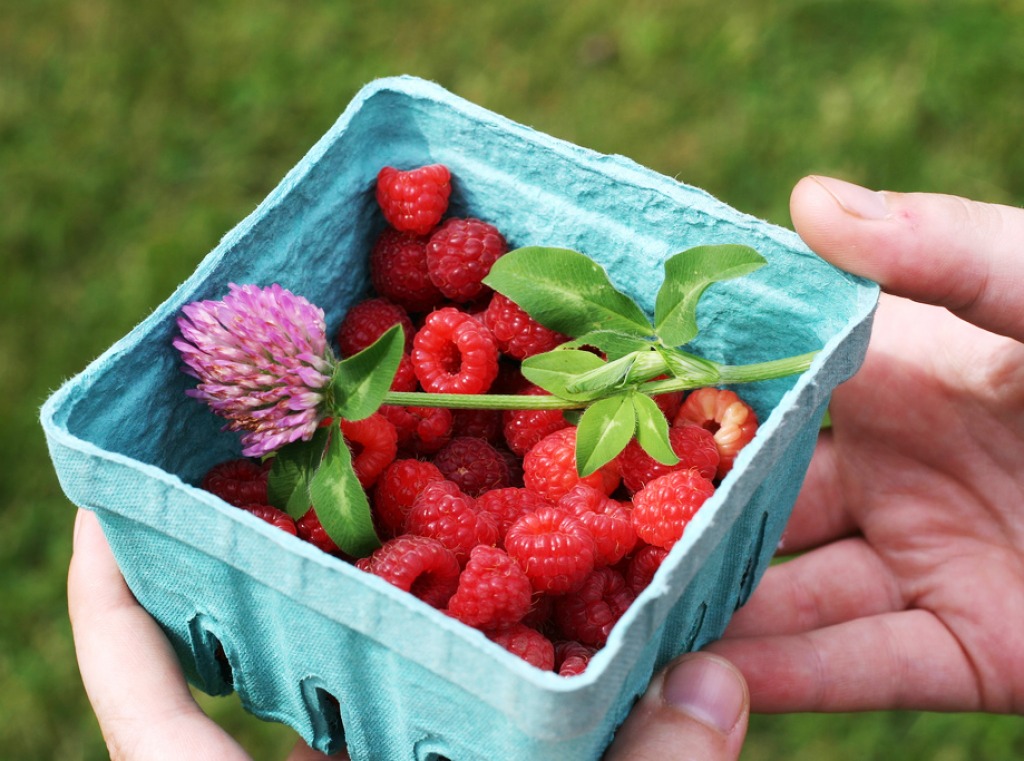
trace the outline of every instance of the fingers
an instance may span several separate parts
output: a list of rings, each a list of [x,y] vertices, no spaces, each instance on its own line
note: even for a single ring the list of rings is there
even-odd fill
[[[154,620],[140,607],[126,585],[94,513],[80,510],[76,522],[75,540],[68,581],[69,612],[82,679],[113,759],[175,760],[214,759],[230,761],[250,758],[233,740],[203,714],[192,698],[171,646]]]
[[[725,634],[729,638],[794,634],[815,630],[857,618],[901,610],[905,605],[892,574],[873,549],[863,539],[847,539],[826,546],[768,569],[765,575],[749,602],[734,615]]]
[[[605,756],[606,761],[660,761],[667,759],[710,761],[735,761],[739,756],[749,720],[749,697],[745,682],[739,671],[724,659],[704,653],[695,653],[681,657],[656,676],[619,731]]]
[[[977,676],[958,641],[934,615],[923,610],[911,610],[868,617],[801,634],[719,640],[707,649],[732,661],[746,677],[749,686],[752,710],[765,713],[858,711],[888,709],[943,711],[979,710],[981,706]]]
[[[811,248],[838,267],[878,282],[888,292],[918,301],[946,307],[959,316],[987,330],[1024,340],[1024,262],[1024,210],[1002,205],[980,203],[953,196],[935,194],[876,192],[833,178],[811,176],[799,181],[791,196],[791,213],[795,229]]]

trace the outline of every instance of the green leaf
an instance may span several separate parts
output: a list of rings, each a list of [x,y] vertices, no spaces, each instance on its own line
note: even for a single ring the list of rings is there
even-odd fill
[[[374,413],[380,406],[392,383],[404,350],[405,340],[403,328],[397,323],[379,337],[373,344],[339,363],[331,381],[331,392],[333,396],[333,414],[345,420],[360,420]]]
[[[604,353],[609,361],[613,361],[633,352],[645,350],[651,345],[651,341],[634,333],[608,330],[599,330],[586,333],[573,340],[561,344],[561,349],[592,347]]]
[[[572,383],[581,375],[605,366],[605,361],[592,352],[572,349],[566,350],[558,349],[529,357],[522,362],[521,371],[526,379],[556,396],[572,401],[589,401],[600,396],[601,392],[569,392],[566,387]]]
[[[635,408],[637,424],[636,437],[639,444],[649,455],[659,462],[666,465],[675,465],[680,461],[672,448],[669,436],[669,424],[663,412],[652,398],[644,394],[637,392],[632,395],[632,400]]]
[[[617,456],[633,437],[636,426],[636,413],[631,398],[631,394],[621,394],[616,396],[605,398],[590,405],[582,415],[577,430],[576,459],[578,473],[582,478],[591,474]]]
[[[695,247],[674,255],[665,262],[665,280],[657,295],[655,307],[655,330],[659,338],[668,346],[681,346],[692,340],[697,333],[696,314],[697,303],[707,287],[713,283],[745,275],[765,264],[765,259],[754,249],[741,245],[727,244]]]
[[[718,364],[677,349],[672,349],[665,347],[659,347],[658,351],[665,363],[671,375],[675,378],[688,381],[689,386],[693,388],[706,385],[715,385],[720,380],[720,372]]]
[[[608,391],[622,387],[637,360],[638,352],[634,352],[611,362],[604,363],[599,367],[580,374],[574,379],[566,384],[566,391],[575,394],[580,393],[595,394],[599,396],[606,396]]]
[[[523,247],[505,254],[494,263],[484,283],[509,298],[540,323],[570,337],[577,337],[596,330],[618,330],[648,336],[655,332],[643,312],[628,296],[615,289],[603,268],[583,254],[566,249],[542,247]]]
[[[329,436],[329,431],[325,428],[318,428],[309,441],[296,441],[279,449],[273,459],[273,463],[267,477],[268,499],[270,504],[286,512],[294,518],[300,518],[310,508],[309,482],[323,457]]]
[[[313,507],[326,532],[342,551],[351,556],[359,558],[366,556],[382,545],[374,530],[370,508],[366,495],[353,469],[350,452],[338,425],[331,426],[331,436],[323,460],[310,481],[309,491]]]

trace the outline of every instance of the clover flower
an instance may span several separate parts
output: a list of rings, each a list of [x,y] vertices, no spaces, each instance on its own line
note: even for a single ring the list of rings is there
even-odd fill
[[[177,321],[181,335],[172,342],[185,362],[184,372],[200,380],[197,386],[185,393],[206,402],[214,413],[229,420],[224,430],[241,431],[244,456],[261,456],[299,439],[309,440],[326,414],[326,395],[336,363],[327,343],[323,310],[276,284],[263,288],[253,285],[229,284],[229,294],[222,301],[199,301],[186,305]]]

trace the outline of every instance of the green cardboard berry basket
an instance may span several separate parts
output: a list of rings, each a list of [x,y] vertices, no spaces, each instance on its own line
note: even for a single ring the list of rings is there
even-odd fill
[[[249,712],[293,726],[313,747],[331,753],[346,745],[354,759],[566,760],[598,758],[654,671],[679,653],[699,648],[720,636],[734,611],[747,600],[772,556],[807,468],[830,392],[860,366],[878,294],[874,285],[838,271],[812,254],[793,233],[742,214],[702,192],[616,156],[599,155],[490,113],[424,80],[402,77],[377,80],[360,91],[336,123],[254,212],[236,226],[158,309],[53,395],[41,412],[55,470],[70,501],[97,513],[131,590],[167,632],[193,685],[213,695],[236,691]],[[441,161],[454,173],[452,214],[472,214],[497,224],[513,246],[546,245],[580,250],[604,265],[615,283],[651,310],[665,257],[700,243],[742,243],[759,250],[769,264],[747,277],[713,285],[701,301],[696,353],[736,365],[822,349],[809,370],[800,376],[748,385],[740,391],[758,412],[762,427],[716,494],[702,508],[649,587],[624,616],[584,674],[570,679],[540,671],[440,612],[197,488],[207,468],[240,452],[237,440],[206,407],[183,393],[191,385],[171,344],[180,307],[193,300],[223,298],[229,282],[283,285],[326,309],[329,329],[368,288],[367,251],[382,225],[371,188],[382,165],[406,167]]]

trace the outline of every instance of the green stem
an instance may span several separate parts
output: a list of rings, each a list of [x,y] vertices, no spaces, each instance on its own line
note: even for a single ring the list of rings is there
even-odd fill
[[[382,404],[417,407],[445,407],[455,409],[485,409],[506,410],[529,409],[580,409],[587,406],[588,402],[573,402],[554,396],[540,396],[505,394],[444,394],[421,392],[387,392]]]
[[[422,392],[387,392],[382,404],[417,407],[445,407],[453,409],[487,409],[504,410],[527,409],[580,409],[586,407],[589,402],[574,402],[551,395],[538,396],[507,394],[441,394]],[[746,365],[716,365],[719,372],[719,383],[723,385],[774,379],[805,372],[818,352],[810,352],[802,355]],[[637,389],[649,396],[676,391],[693,389],[705,385],[704,381],[675,378],[643,383]]]

